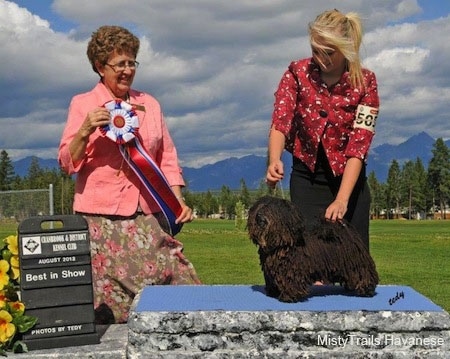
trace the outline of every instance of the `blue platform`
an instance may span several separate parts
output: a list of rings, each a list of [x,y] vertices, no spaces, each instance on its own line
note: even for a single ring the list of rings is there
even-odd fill
[[[264,286],[232,285],[197,285],[163,286],[149,286],[144,288],[135,309],[136,312],[156,311],[169,312],[204,311],[337,311],[425,311],[442,312],[443,309],[410,287],[406,286],[382,285],[378,286],[374,298],[352,296],[339,286],[313,286],[312,295],[305,301],[294,303],[284,303],[265,295]]]

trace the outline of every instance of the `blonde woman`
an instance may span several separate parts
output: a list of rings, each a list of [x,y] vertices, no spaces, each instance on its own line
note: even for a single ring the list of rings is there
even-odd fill
[[[309,25],[309,29],[312,57],[292,62],[282,77],[275,94],[275,100],[269,139],[269,162],[266,178],[268,185],[273,186],[284,177],[285,172],[281,158],[284,148],[293,155],[293,164],[290,179],[290,190],[291,200],[299,205],[306,219],[310,223],[320,215],[334,221],[344,218],[355,226],[367,247],[369,247],[368,229],[369,225],[370,195],[366,179],[365,165],[372,140],[379,106],[379,99],[375,74],[361,66],[359,53],[362,37],[362,26],[359,16],[355,13],[344,14],[337,10],[324,11]]]

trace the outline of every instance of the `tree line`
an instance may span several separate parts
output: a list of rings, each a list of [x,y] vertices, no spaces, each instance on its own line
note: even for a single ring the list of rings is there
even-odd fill
[[[432,147],[432,156],[426,170],[420,158],[407,161],[401,166],[397,160],[392,160],[388,172],[386,183],[379,183],[372,171],[368,177],[368,181],[372,196],[371,211],[373,218],[398,218],[402,217],[410,219],[427,216],[443,219],[449,218],[448,209],[450,197],[450,159],[449,150],[442,138],[438,138]]]
[[[389,167],[387,179],[385,183],[378,181],[374,172],[369,173],[368,180],[372,198],[371,209],[372,218],[384,218],[388,219],[404,217],[409,219],[427,216],[437,217],[444,219],[449,218],[448,209],[450,202],[450,152],[442,138],[438,138],[435,142],[432,149],[432,157],[426,169],[420,158],[407,161],[402,164],[393,159]],[[0,191],[13,191],[29,189],[46,189],[53,183],[54,195],[54,214],[72,214],[72,209],[74,190],[74,179],[58,169],[41,169],[37,158],[33,156],[27,175],[21,177],[15,174],[13,165],[6,150],[2,150],[0,154]],[[257,190],[249,190],[244,179],[240,179],[240,189],[233,190],[223,184],[221,191],[191,192],[187,186],[183,191],[186,203],[194,209],[197,216],[203,218],[214,217],[230,219],[235,218],[242,218],[241,214],[247,210],[257,198],[267,194],[288,197],[288,193],[281,193],[280,189],[274,191],[269,189],[262,180]]]

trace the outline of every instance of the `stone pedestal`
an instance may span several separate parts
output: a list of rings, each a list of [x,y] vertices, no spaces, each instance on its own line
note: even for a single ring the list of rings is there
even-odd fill
[[[313,295],[307,301],[296,303],[282,303],[265,295],[263,286],[147,286],[136,299],[129,318],[127,356],[131,358],[348,358],[446,358],[450,350],[450,316],[441,308],[411,288],[403,286],[379,286],[373,298],[363,298],[350,296],[340,287],[327,286],[314,288]]]

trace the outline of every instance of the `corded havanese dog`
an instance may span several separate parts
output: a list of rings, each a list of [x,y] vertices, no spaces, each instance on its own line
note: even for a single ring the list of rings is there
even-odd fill
[[[333,222],[325,219],[321,220],[310,230],[305,230],[304,220],[298,207],[290,201],[270,196],[261,197],[250,209],[248,217],[247,226],[251,241],[258,246],[261,267],[264,274],[266,294],[285,302],[297,302],[306,299],[310,294],[310,288],[317,280],[326,283],[340,283],[351,295],[364,296],[373,296],[379,279],[374,262],[356,231],[345,221]]]

